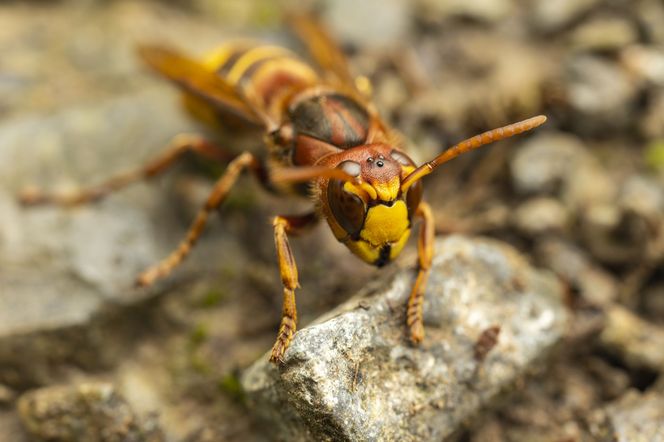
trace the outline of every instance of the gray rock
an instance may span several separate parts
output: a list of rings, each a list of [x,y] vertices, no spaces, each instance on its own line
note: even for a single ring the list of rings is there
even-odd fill
[[[580,157],[578,162],[570,165],[569,174],[561,190],[561,198],[568,208],[573,211],[582,211],[590,206],[609,205],[614,202],[617,192],[617,184],[605,168],[600,165],[596,158],[589,157],[584,160]]]
[[[136,416],[124,399],[116,393],[110,384],[82,384],[78,386],[60,386],[44,388],[26,393],[19,399],[18,408],[23,424],[30,434],[39,440],[65,442],[157,442],[165,440],[156,422],[150,418],[143,420]]]
[[[658,48],[635,44],[621,51],[621,61],[631,74],[636,76],[641,81],[646,81],[657,86],[664,86],[664,53]]]
[[[13,390],[8,387],[4,385],[0,384],[0,407],[2,407],[12,403],[13,402],[15,398],[15,394]]]
[[[637,42],[639,37],[636,29],[632,22],[625,17],[609,16],[598,16],[584,23],[574,30],[570,37],[570,42],[573,49],[581,51],[617,51],[627,46]]]
[[[592,254],[603,262],[618,264],[631,264],[635,262],[656,263],[663,250],[661,232],[664,225],[664,187],[657,177],[634,174],[623,181],[619,187],[615,202],[590,205],[582,214],[579,225],[582,238]]]
[[[598,4],[601,0],[561,0],[553,2],[544,0],[537,0],[531,4],[530,12],[535,29],[541,31],[550,32],[559,30],[564,27],[577,20]]]
[[[643,311],[645,312],[649,319],[655,321],[661,325],[664,325],[664,283],[658,283],[660,284],[655,284],[647,288],[643,293]]]
[[[208,235],[186,265],[170,280],[151,290],[135,290],[133,280],[141,270],[165,256],[185,232],[189,220],[174,219],[173,197],[156,183],[133,186],[97,204],[71,209],[47,207],[25,208],[17,204],[16,195],[23,186],[36,185],[49,189],[68,188],[97,182],[116,172],[138,166],[165,146],[172,135],[193,127],[179,110],[171,93],[158,89],[92,106],[69,110],[49,116],[11,119],[0,125],[0,283],[0,382],[21,387],[52,382],[59,375],[59,365],[72,363],[89,368],[104,366],[126,350],[149,318],[140,307],[155,295],[208,269],[215,269],[215,261],[205,254],[226,248]],[[134,309],[131,315],[121,314],[128,308]],[[232,255],[241,260],[242,251]]]
[[[649,252],[654,251],[657,245],[657,227],[649,227],[658,225],[660,217],[659,212],[652,218],[642,216],[636,212],[631,211],[612,204],[595,204],[590,206],[583,212],[579,225],[579,231],[586,247],[594,257],[604,263],[619,264],[628,264],[649,259]]]
[[[648,322],[642,319],[627,309],[616,305],[607,310],[606,324],[600,336],[600,344],[608,350],[617,355],[627,365],[636,369],[645,368],[664,373],[664,353],[662,349],[664,345],[664,328]]]
[[[642,216],[654,219],[661,217],[664,212],[664,186],[661,180],[643,175],[633,175],[628,178],[620,189],[619,202],[622,207],[632,211]]]
[[[664,20],[664,6],[660,1],[654,0],[649,0],[647,1],[639,2],[635,9],[640,23],[645,29],[651,41],[660,44],[664,43],[664,29],[661,25]]]
[[[541,89],[550,80],[557,67],[545,51],[537,51],[517,39],[499,34],[489,34],[464,28],[454,35],[436,34],[427,38],[417,49],[418,57],[432,85],[426,92],[413,97],[402,111],[404,115],[430,124],[434,123],[448,135],[457,132],[451,140],[439,140],[439,145],[457,141],[464,136],[472,136],[467,125],[467,121],[485,121],[484,128],[499,126],[510,120],[510,115],[532,115],[541,111],[543,105]],[[408,129],[409,136],[416,132]]]
[[[409,101],[411,97],[409,95],[404,85],[403,79],[395,75],[384,75],[374,86],[376,93],[376,104],[382,109],[396,109],[400,106]]]
[[[591,304],[598,305],[607,305],[616,300],[618,293],[618,284],[614,277],[592,261],[585,252],[572,244],[557,239],[550,239],[538,242],[536,249],[536,254],[540,262],[547,268],[552,270],[579,291],[582,297]]]
[[[582,55],[570,59],[566,66],[567,97],[573,114],[572,121],[578,131],[587,133],[604,132],[608,130],[614,131],[624,129],[632,122],[637,90],[637,84],[621,66],[596,56]]]
[[[481,21],[491,23],[496,23],[506,19],[514,12],[515,6],[513,0],[486,0],[469,2],[462,0],[418,0],[421,5],[423,18],[428,20],[451,17],[469,17]]]
[[[664,395],[660,392],[651,392],[643,394],[633,390],[628,392],[621,398],[596,414],[591,422],[591,433],[597,440],[622,442],[639,441],[664,441]]]
[[[326,21],[337,40],[343,42],[352,42],[366,48],[371,46],[378,47],[387,47],[396,45],[403,41],[409,29],[409,19],[412,14],[411,9],[412,3],[399,0],[367,0],[360,2],[352,0],[340,0],[333,2],[327,2],[324,14]]]
[[[0,78],[0,111],[4,117],[32,112],[52,112],[84,103],[93,103],[122,94],[137,93],[154,84],[155,80],[145,75],[146,69],[137,59],[135,48],[138,42],[162,42],[176,45],[193,54],[208,50],[228,38],[227,28],[206,20],[201,20],[183,13],[181,8],[174,8],[152,3],[124,1],[109,3],[84,0],[53,3],[36,7],[3,3],[0,13],[0,51],[3,55],[3,66]]]
[[[541,193],[554,191],[566,180],[575,164],[581,161],[586,161],[589,156],[580,140],[572,135],[561,133],[552,133],[540,132],[525,143],[516,153],[510,165],[513,182],[518,191],[526,193]]]
[[[526,201],[519,206],[513,214],[513,221],[518,230],[523,233],[530,236],[534,236],[546,233],[559,233],[565,231],[569,224],[570,218],[567,209],[557,200],[553,198],[533,198]]]
[[[29,439],[22,426],[19,418],[16,412],[12,411],[5,411],[0,409],[0,441],[15,442],[29,442]]]
[[[653,97],[650,102],[640,126],[642,131],[646,138],[653,139],[660,139],[664,137],[664,90],[660,89],[655,89],[652,93]]]
[[[274,437],[280,440],[440,440],[456,432],[482,408],[495,402],[500,392],[509,390],[515,383],[535,367],[561,337],[566,326],[567,313],[561,303],[562,287],[553,276],[534,270],[514,249],[495,241],[454,236],[435,241],[436,254],[424,306],[427,335],[423,344],[417,348],[409,344],[405,324],[405,303],[414,278],[412,270],[401,270],[388,280],[379,280],[373,287],[297,333],[279,369],[267,361],[267,354],[244,374],[242,381],[252,407],[270,424]],[[480,363],[475,357],[476,343],[483,332],[495,325],[501,326],[497,343]]]
[[[544,132],[531,138],[516,153],[510,164],[512,179],[515,188],[518,192],[540,194],[546,193],[559,195],[566,207],[572,214],[591,205],[612,202],[617,195],[617,185],[595,157],[593,157],[578,138],[570,134],[559,132],[548,133]]]

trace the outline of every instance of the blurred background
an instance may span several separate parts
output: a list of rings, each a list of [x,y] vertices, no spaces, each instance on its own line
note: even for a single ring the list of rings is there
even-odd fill
[[[147,185],[137,185],[96,205],[69,210],[47,208],[28,211],[18,206],[13,195],[28,184],[67,190],[143,163],[179,132],[208,132],[183,114],[175,89],[147,72],[134,53],[137,42],[161,42],[200,56],[228,39],[252,38],[282,45],[306,55],[281,18],[286,11],[316,9],[348,55],[354,72],[372,80],[375,102],[383,117],[404,134],[413,157],[422,162],[463,138],[543,112],[550,120],[531,134],[460,157],[425,180],[425,194],[435,211],[437,232],[490,236],[513,244],[537,266],[558,274],[569,288],[566,301],[573,318],[567,336],[543,373],[510,395],[507,405],[470,424],[463,440],[546,441],[595,440],[606,409],[642,395],[656,395],[664,404],[664,133],[664,2],[657,0],[343,0],[311,1],[236,0],[148,1],[43,0],[2,2],[0,9],[0,399],[0,441],[58,440],[57,429],[40,427],[40,404],[16,399],[31,387],[108,381],[136,412],[130,419],[148,440],[198,441],[265,440],[244,404],[237,374],[271,347],[279,319],[281,291],[268,217],[297,210],[307,205],[266,195],[250,178],[242,181],[183,269],[158,287],[144,291],[130,289],[134,274],[174,248],[210,187],[210,166],[187,164]],[[292,241],[302,280],[297,302],[302,326],[344,300],[377,275],[375,269],[362,266],[321,225],[305,241]],[[238,151],[260,145],[260,135],[227,133],[213,135]],[[413,244],[397,266],[413,266]]]

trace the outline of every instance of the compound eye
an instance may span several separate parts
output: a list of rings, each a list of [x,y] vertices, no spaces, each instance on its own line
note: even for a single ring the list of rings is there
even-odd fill
[[[412,219],[422,199],[423,189],[421,181],[416,181],[407,191],[405,197],[409,218]],[[390,154],[391,158],[398,162],[401,166],[408,166],[415,167],[415,163],[403,152],[397,150],[393,150]]]
[[[414,162],[405,154],[404,153],[397,150],[393,150],[390,154],[391,158],[399,163],[400,165],[405,166],[414,166]]]
[[[366,209],[364,201],[357,195],[347,191],[344,188],[345,182],[340,180],[330,180],[328,185],[327,194],[329,206],[334,217],[341,227],[352,236],[358,235],[364,223]],[[351,161],[346,161],[337,166],[352,176],[359,176],[361,168],[358,163]]]

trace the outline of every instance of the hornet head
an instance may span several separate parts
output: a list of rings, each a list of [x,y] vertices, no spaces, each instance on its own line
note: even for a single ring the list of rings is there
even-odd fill
[[[323,212],[336,238],[343,243],[357,256],[366,262],[382,267],[400,254],[410,234],[412,220],[422,197],[422,187],[419,181],[404,192],[401,187],[403,179],[415,170],[415,164],[406,154],[386,144],[379,143],[355,147],[324,158],[321,165],[339,169],[355,179],[351,181],[332,178],[318,181]]]

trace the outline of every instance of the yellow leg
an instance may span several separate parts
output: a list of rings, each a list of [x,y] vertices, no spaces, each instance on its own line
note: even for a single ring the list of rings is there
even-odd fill
[[[270,361],[274,363],[279,363],[283,360],[283,356],[291,341],[296,330],[297,316],[295,298],[295,289],[299,287],[297,266],[289,244],[287,234],[299,234],[305,228],[318,220],[315,214],[308,214],[303,216],[276,216],[273,222],[276,248],[282,282],[284,287],[283,292],[283,299],[282,316],[277,338],[271,352]]]
[[[430,206],[426,202],[421,202],[415,215],[423,219],[418,242],[418,274],[408,300],[407,309],[407,324],[410,330],[410,338],[413,343],[419,343],[424,339],[423,310],[424,293],[433,257],[434,229],[434,221]]]
[[[216,182],[204,206],[200,209],[185,238],[173,252],[167,257],[155,265],[142,272],[137,279],[136,284],[139,286],[148,286],[154,283],[158,279],[162,278],[169,274],[174,268],[178,266],[189,253],[203,231],[208,218],[211,212],[219,207],[236,181],[239,175],[244,169],[249,168],[256,169],[260,167],[258,160],[250,153],[246,152],[240,155],[230,162],[225,172]]]
[[[190,134],[180,134],[174,138],[165,151],[142,167],[119,174],[95,186],[68,193],[49,193],[36,189],[26,189],[18,195],[21,204],[32,205],[51,204],[65,206],[70,206],[88,203],[100,200],[115,191],[135,182],[158,175],[174,164],[187,152],[193,152],[214,160],[226,162],[231,159],[228,153],[199,136]]]

